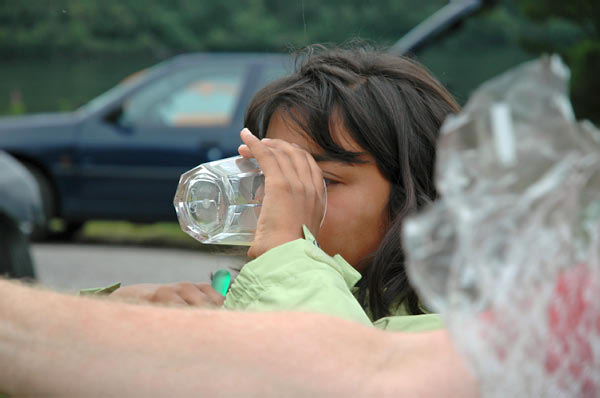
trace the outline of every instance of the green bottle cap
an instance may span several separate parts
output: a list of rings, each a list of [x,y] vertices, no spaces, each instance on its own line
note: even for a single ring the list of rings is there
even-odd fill
[[[218,292],[222,295],[225,296],[227,292],[231,280],[231,276],[229,271],[225,269],[220,269],[213,274],[211,286]]]

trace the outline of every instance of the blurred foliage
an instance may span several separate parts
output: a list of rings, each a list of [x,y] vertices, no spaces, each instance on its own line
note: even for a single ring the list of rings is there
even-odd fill
[[[127,222],[113,221],[90,221],[85,224],[83,228],[74,238],[75,241],[85,243],[95,243],[142,246],[159,247],[163,246],[170,247],[175,247],[221,254],[245,257],[248,248],[244,246],[212,245],[200,243],[182,231],[178,223],[174,222],[164,222],[145,224],[136,224]]]
[[[93,242],[97,241],[110,242],[122,244],[133,244],[138,245],[142,244],[155,245],[164,244],[170,246],[197,248],[202,248],[202,245],[183,232],[178,224],[174,222],[164,222],[148,224],[135,224],[126,222],[106,221],[95,221],[86,223],[77,236],[77,241]]]
[[[26,113],[26,108],[21,92],[15,89],[10,92],[10,99],[7,113],[10,115],[20,115]]]
[[[600,90],[600,27],[600,3],[596,0],[519,0],[519,5],[523,13],[533,21],[538,22],[532,27],[524,30],[520,37],[523,47],[533,52],[554,52],[560,54],[571,68],[572,75],[571,86],[571,97],[576,109],[576,113],[579,118],[588,118],[599,124],[600,120],[600,107],[598,103],[598,94]],[[554,31],[555,35],[547,35],[547,31]]]
[[[445,4],[447,0],[330,0],[325,2],[316,0],[169,0],[0,0],[0,73],[18,77],[0,83],[0,112],[16,114],[28,111],[73,109],[113,85],[128,74],[178,53],[194,51],[231,51],[284,52],[312,43],[342,43],[356,36],[382,46],[391,45],[414,26]],[[518,63],[546,52],[558,52],[572,69],[572,96],[577,115],[600,123],[600,111],[595,103],[600,82],[600,37],[600,8],[597,0],[497,0],[497,6],[466,21],[453,32],[436,41],[416,55],[464,102],[470,91],[483,81]],[[15,101],[12,94],[16,89],[22,96]],[[35,60],[31,64],[23,66],[25,60]],[[34,62],[43,58],[45,63]]]
[[[50,55],[92,55],[105,54],[152,55],[160,58],[186,51],[282,51],[290,46],[300,46],[314,42],[341,42],[352,36],[366,37],[375,41],[390,44],[426,16],[440,7],[445,1],[393,0],[366,1],[362,0],[335,0],[324,2],[313,0],[202,0],[143,0],[62,0],[46,1],[40,0],[14,1],[0,2],[0,53],[5,57]]]

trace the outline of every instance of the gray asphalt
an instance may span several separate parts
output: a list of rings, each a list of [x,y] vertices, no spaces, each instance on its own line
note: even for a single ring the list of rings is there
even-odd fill
[[[125,284],[142,283],[167,283],[183,281],[209,282],[211,273],[218,269],[237,267],[244,263],[245,257],[174,248],[156,248],[99,244],[36,243],[32,245],[32,249],[37,275],[40,283],[55,290],[72,292],[80,289],[104,286],[117,282]]]

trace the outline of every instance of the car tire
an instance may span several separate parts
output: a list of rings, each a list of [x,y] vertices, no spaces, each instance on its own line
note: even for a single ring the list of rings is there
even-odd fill
[[[3,254],[0,257],[0,276],[5,276],[11,278],[16,278],[28,280],[35,280],[35,272],[31,255],[29,242],[26,236],[14,221],[4,214],[0,214],[0,235],[3,239],[0,239],[0,252]]]
[[[35,227],[34,228],[31,234],[31,239],[35,241],[39,241],[47,239],[50,234],[50,228],[49,230],[50,221],[56,214],[56,201],[54,192],[55,192],[48,178],[42,173],[38,167],[25,163],[24,165],[35,179],[39,188],[42,204],[42,208],[44,216],[44,220],[43,224]]]
[[[59,231],[51,231],[49,236],[53,240],[71,240],[77,232],[78,233],[82,228],[85,222],[81,221],[63,221],[63,228]]]

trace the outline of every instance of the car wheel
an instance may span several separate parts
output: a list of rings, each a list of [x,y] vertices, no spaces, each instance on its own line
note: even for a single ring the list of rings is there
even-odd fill
[[[82,229],[84,222],[82,221],[63,221],[63,226],[61,230],[57,231],[52,231],[50,232],[52,240],[68,240],[72,239],[74,235]]]
[[[20,229],[14,221],[4,214],[0,214],[0,236],[3,236],[0,240],[0,252],[3,254],[0,257],[0,276],[6,276],[10,278],[24,278],[32,280],[36,278],[28,240],[26,236]]]
[[[50,221],[56,214],[56,202],[53,188],[47,177],[35,166],[28,164],[23,164],[29,171],[35,179],[38,185],[41,197],[44,216],[44,222],[42,225],[34,227],[31,236],[31,240],[45,240],[50,234],[50,228],[49,230]]]

